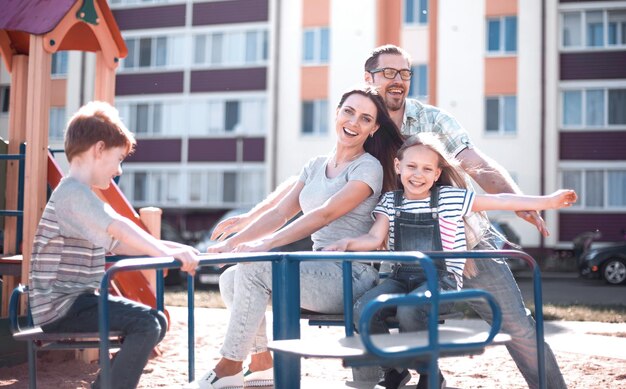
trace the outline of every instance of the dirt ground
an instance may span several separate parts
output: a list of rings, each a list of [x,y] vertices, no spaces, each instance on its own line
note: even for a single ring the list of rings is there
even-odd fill
[[[525,388],[525,382],[504,347],[495,347],[478,356],[441,359],[440,366],[447,380],[448,388],[476,389],[481,388]],[[170,308],[172,321],[170,331],[159,347],[162,354],[150,360],[141,379],[139,388],[180,388],[187,380],[187,320],[184,308]],[[606,358],[557,351],[556,355],[569,388],[589,389],[594,388],[626,388],[626,360]],[[96,363],[90,364],[74,360],[66,351],[40,353],[38,368],[38,387],[42,389],[62,389],[87,388],[96,375],[98,367]],[[213,366],[219,357],[219,349],[224,333],[228,314],[226,310],[215,310],[198,309],[196,315],[196,357],[197,377]],[[338,387],[373,387],[358,385],[351,381],[351,371],[342,367],[339,360],[302,360],[302,380],[304,388],[323,386],[327,389]],[[0,387],[13,389],[27,388],[27,363],[8,368],[0,368]],[[303,327],[302,336],[313,336],[322,332],[342,331],[336,328]],[[415,374],[410,384],[417,383]]]

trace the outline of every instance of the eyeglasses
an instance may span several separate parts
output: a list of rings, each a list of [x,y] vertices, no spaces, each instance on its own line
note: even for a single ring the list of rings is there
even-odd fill
[[[400,69],[400,70],[392,68],[379,68],[368,71],[371,75],[377,73],[382,72],[384,77],[388,79],[394,79],[399,72],[402,80],[407,81],[411,80],[412,72],[410,69]]]

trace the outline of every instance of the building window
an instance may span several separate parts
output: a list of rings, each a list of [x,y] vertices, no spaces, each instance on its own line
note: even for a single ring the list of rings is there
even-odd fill
[[[133,175],[133,193],[132,197],[134,201],[139,202],[145,202],[148,200],[147,195],[148,197],[147,182],[147,172],[135,172]]]
[[[487,133],[508,134],[515,134],[517,131],[517,119],[516,96],[497,96],[493,97],[487,97],[485,101],[485,130]]]
[[[561,13],[561,43],[563,48],[621,48],[626,47],[626,10],[622,9],[620,10],[599,10],[564,12]]]
[[[221,32],[217,32],[195,35],[194,38],[194,50],[193,61],[194,65],[211,66],[226,66],[265,65],[268,57],[268,32],[264,29],[262,30],[244,30]]]
[[[64,132],[66,123],[66,119],[65,114],[66,111],[64,107],[51,107],[49,113],[49,139],[52,141],[62,141],[64,137]]]
[[[187,104],[189,107],[189,123],[187,127],[189,135],[198,136],[206,136],[206,135],[231,133],[251,135],[261,135],[266,133],[267,125],[267,111],[265,98],[253,98],[251,97],[234,100],[230,99],[226,101],[217,99],[193,100]],[[187,118],[180,118],[184,121]]]
[[[626,209],[626,169],[612,169],[593,168],[589,169],[567,169],[562,172],[563,187],[575,189],[579,197],[579,201],[572,207],[586,209]]]
[[[564,47],[574,46],[575,47],[581,46],[581,12],[569,12],[562,14],[562,43]]]
[[[245,171],[240,174],[241,185],[240,186],[246,189],[241,191],[239,202],[246,204],[256,204],[264,198],[265,192],[265,175],[263,171]]]
[[[589,127],[604,128],[612,126],[622,126],[626,125],[626,89],[592,88],[583,89],[563,90],[561,94],[562,98],[562,116],[561,123],[564,128]]]
[[[218,208],[246,205],[254,205],[263,199],[265,195],[265,169],[261,166],[253,166],[247,165],[228,168],[224,170],[214,168],[210,166],[197,166],[192,169],[184,170],[177,166],[170,166],[163,168],[147,169],[143,167],[135,167],[133,163],[124,165],[124,173],[120,178],[119,187],[129,200],[137,206],[152,205],[163,207],[185,207],[183,206]]]
[[[224,172],[223,174],[222,197],[222,201],[225,203],[235,203],[237,199],[237,172]]]
[[[516,53],[517,49],[517,16],[506,16],[508,17],[491,18],[487,19],[487,52],[490,54],[507,54]]]
[[[194,203],[199,203],[202,201],[203,175],[201,172],[189,172],[189,178],[188,182],[189,186],[189,202]]]
[[[329,27],[321,27],[319,28],[305,29],[303,35],[303,64],[325,64],[329,62],[330,42]]]
[[[10,102],[10,86],[6,85],[2,85],[1,87],[0,85],[0,113],[1,113],[5,114],[9,112]]]
[[[302,104],[302,123],[301,132],[305,135],[320,135],[328,133],[328,100],[314,100],[312,101],[304,101]]]
[[[239,122],[239,101],[225,101],[225,119],[224,128],[226,132],[233,132],[238,124]]]
[[[67,75],[68,59],[68,51],[61,51],[52,54],[51,63],[51,76],[56,77],[63,77]]]
[[[626,46],[626,10],[615,10],[613,11],[607,11],[607,24],[607,42],[609,46]]]
[[[121,70],[157,69],[183,66],[185,62],[185,40],[183,36],[179,35],[172,36],[142,37],[129,37],[125,39],[128,50],[128,54],[121,64]]]
[[[151,192],[155,196],[145,200],[162,205],[170,206],[179,203],[181,193],[179,180],[181,175],[177,172],[150,172],[149,177],[152,182],[153,187]]]
[[[407,24],[413,24],[424,25],[428,23],[428,0],[404,0],[404,22]]]
[[[409,93],[409,97],[415,98],[423,101],[427,101],[428,97],[428,66],[425,64],[421,64],[419,65],[415,65],[411,67],[413,75],[411,81]]]
[[[152,101],[118,100],[116,104],[121,116],[128,125],[130,130],[136,133],[138,138],[154,136],[167,137],[188,135],[193,136],[204,136],[230,134],[247,135],[263,135],[267,133],[267,105],[265,96],[253,96],[249,95],[236,99],[205,98],[173,99],[166,98]]]
[[[136,133],[137,137],[156,135],[164,133],[163,122],[171,122],[170,118],[164,118],[165,115],[169,113],[170,109],[164,109],[163,104],[159,102],[129,103],[122,102],[117,104],[120,116],[126,119],[130,130]]]

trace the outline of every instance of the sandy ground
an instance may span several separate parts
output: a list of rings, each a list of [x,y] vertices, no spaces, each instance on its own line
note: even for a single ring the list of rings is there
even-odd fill
[[[478,356],[441,359],[440,366],[447,379],[447,388],[526,388],[525,383],[504,347],[495,347]],[[187,352],[187,320],[184,308],[169,308],[172,321],[170,332],[159,347],[162,354],[149,360],[138,388],[180,388],[187,380],[188,363]],[[602,357],[578,353],[561,351],[557,349],[555,353],[569,388],[626,388],[626,359]],[[96,375],[98,367],[96,363],[90,364],[74,360],[67,351],[40,353],[38,368],[38,387],[44,389],[87,388]],[[196,357],[197,377],[213,366],[219,357],[219,351],[228,316],[227,311],[219,309],[196,309]],[[302,388],[337,388],[356,387],[371,388],[373,385],[360,385],[352,381],[351,370],[342,367],[339,360],[318,360],[308,359],[302,361]],[[27,365],[23,364],[9,368],[0,368],[0,388],[27,388]],[[322,328],[303,326],[303,337],[342,332],[340,328]],[[418,381],[415,374],[410,384],[414,385]],[[576,336],[572,336],[571,342],[577,342]]]

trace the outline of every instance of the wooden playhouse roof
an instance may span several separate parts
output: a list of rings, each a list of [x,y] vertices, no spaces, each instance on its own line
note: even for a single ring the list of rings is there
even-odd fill
[[[7,64],[7,68],[10,69],[9,57],[14,54],[29,54],[29,35],[42,35],[50,33],[63,26],[68,29],[61,31],[58,42],[51,42],[51,51],[55,52],[60,50],[99,51],[105,43],[102,39],[110,40],[106,44],[114,50],[118,59],[127,56],[127,49],[116,22],[106,0],[3,0],[3,10],[0,14],[0,50]],[[105,29],[107,34],[97,34],[96,29]]]

